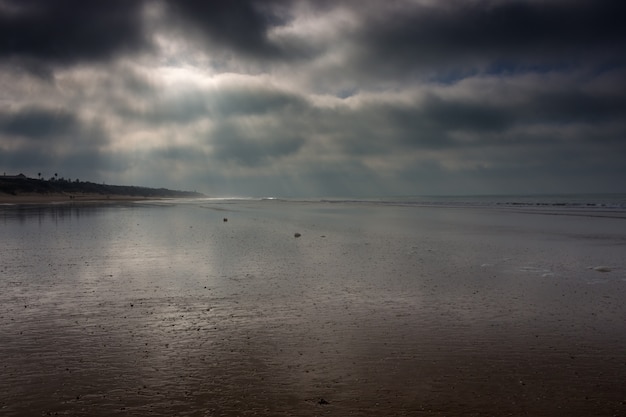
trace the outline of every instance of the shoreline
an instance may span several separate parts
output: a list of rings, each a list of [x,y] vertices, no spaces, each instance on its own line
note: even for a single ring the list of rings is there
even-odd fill
[[[83,194],[73,194],[51,193],[50,194],[28,193],[13,195],[0,193],[0,204],[5,205],[38,204],[64,203],[85,202],[127,202],[170,199],[173,197],[157,196],[146,197],[142,196],[124,195]]]

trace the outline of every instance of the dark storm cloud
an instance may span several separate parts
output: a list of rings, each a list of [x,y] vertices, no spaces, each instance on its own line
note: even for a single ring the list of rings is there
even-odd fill
[[[27,64],[37,65],[48,62],[54,64],[72,64],[84,61],[105,61],[122,52],[136,51],[147,46],[142,27],[141,9],[143,5],[142,1],[115,0],[101,1],[66,0],[3,0],[0,6],[0,57],[17,60]]]
[[[455,130],[459,129],[473,131],[500,131],[510,127],[515,121],[517,117],[514,111],[502,107],[479,102],[464,102],[460,100],[447,100],[433,96],[427,99],[424,105],[424,110],[421,116],[422,120],[434,125],[437,130]]]
[[[108,181],[117,173],[123,173],[129,166],[129,159],[127,155],[114,154],[104,150],[87,147],[72,148],[67,152],[56,152],[47,147],[21,146],[14,149],[0,152],[0,164],[7,173],[12,172],[16,173],[21,172],[30,177],[36,177],[37,173],[41,173],[43,178],[49,179],[57,172],[59,177],[92,181]]]
[[[374,102],[367,103],[339,119],[335,128],[339,133],[340,145],[345,152],[353,155],[384,154],[404,148],[409,149],[426,149],[437,150],[468,146],[468,144],[453,139],[449,133],[458,130],[483,133],[502,130],[512,126],[516,121],[517,116],[508,109],[484,103],[470,103],[452,99],[445,100],[433,95],[420,102],[396,103]],[[351,118],[352,124],[346,123]]]
[[[310,125],[311,132],[328,134],[339,154],[370,158],[396,158],[402,154],[428,155],[433,158],[454,159],[456,165],[492,167],[502,165],[513,167],[521,161],[529,170],[532,166],[520,156],[528,154],[528,161],[551,167],[560,163],[560,156],[573,151],[579,170],[591,174],[598,167],[610,165],[619,166],[619,158],[626,157],[626,100],[616,85],[616,90],[591,88],[594,82],[580,83],[576,80],[521,78],[513,79],[494,88],[492,78],[479,79],[477,85],[463,84],[433,88],[429,92],[398,101],[378,98],[363,99],[355,106],[308,112],[320,123]],[[483,92],[488,85],[490,91]]]
[[[3,0],[0,10],[0,57],[14,59],[31,68],[48,64],[70,64],[87,61],[104,62],[122,53],[130,53],[152,48],[150,28],[146,21],[145,7],[165,4],[163,21],[176,27],[190,39],[191,33],[198,33],[209,42],[209,53],[213,49],[225,50],[234,57],[239,55],[265,62],[295,58],[307,60],[339,46],[343,48],[343,63],[333,70],[336,77],[367,74],[371,77],[411,76],[437,73],[435,77],[456,79],[474,71],[530,71],[590,65],[600,69],[625,64],[626,27],[620,20],[626,13],[626,5],[620,1],[484,1],[436,3],[429,5],[408,2],[346,1],[328,2],[263,0],[199,1],[114,0],[105,2],[73,0]],[[286,35],[278,39],[270,37],[272,31],[289,25],[297,17],[298,6],[306,4],[310,13],[329,17],[343,8],[351,10],[356,23],[355,27],[339,28],[337,42],[329,41],[318,42],[319,34],[303,35]]]
[[[34,139],[47,138],[76,132],[79,126],[79,123],[73,114],[63,109],[47,109],[36,107],[32,107],[13,113],[6,113],[0,112],[0,134],[24,137]]]
[[[198,30],[215,45],[221,45],[236,53],[265,60],[284,59],[290,57],[312,57],[310,46],[315,39],[292,39],[291,49],[268,37],[271,30],[288,25],[295,17],[295,10],[298,5],[307,4],[310,12],[330,15],[343,8],[350,9],[358,23],[356,29],[346,29],[339,33],[344,37],[338,41],[352,43],[346,52],[346,69],[362,72],[373,72],[377,76],[436,69],[440,74],[451,76],[474,70],[521,70],[562,67],[581,64],[581,60],[593,57],[607,65],[624,64],[623,52],[626,41],[626,29],[620,20],[626,11],[626,5],[618,0],[569,2],[565,1],[485,1],[436,3],[427,5],[409,2],[345,1],[334,2],[234,0],[213,2],[197,1],[168,1],[168,7],[172,14]],[[326,44],[329,51],[336,45]]]
[[[364,14],[361,30],[353,34],[355,43],[360,45],[354,56],[359,65],[367,65],[379,75],[392,74],[412,75],[412,71],[436,71],[438,77],[464,75],[474,70],[507,71],[543,70],[590,64],[594,66],[624,64],[624,51],[626,44],[626,27],[620,18],[626,14],[626,4],[618,0],[569,2],[565,1],[527,2],[519,1],[438,3],[434,6],[411,6],[401,3],[391,3],[391,8],[375,2],[369,13]],[[594,58],[597,62],[587,62]]]
[[[298,95],[277,89],[263,88],[248,88],[232,87],[217,91],[212,100],[215,104],[211,107],[216,116],[249,115],[258,115],[267,114],[273,112],[280,112],[288,110],[301,111],[305,109],[307,105],[304,99]]]
[[[172,1],[168,1],[168,11],[172,13],[174,17],[180,18],[183,25],[189,25],[198,30],[214,45],[225,47],[239,54],[256,58],[269,59],[281,59],[287,57],[288,53],[301,54],[295,50],[287,51],[284,47],[273,42],[268,38],[268,33],[272,28],[283,25],[289,21],[290,17],[287,13],[287,6],[294,2],[241,0],[219,1],[204,1],[200,0],[186,1]]]
[[[187,124],[208,116],[208,107],[207,96],[201,91],[179,91],[167,97],[156,95],[150,103],[140,110],[133,109],[123,104],[118,107],[117,110],[120,116],[131,119],[142,119],[154,125],[165,124]]]
[[[557,88],[552,87],[551,91],[541,90],[525,93],[524,97],[514,102],[490,103],[479,95],[469,99],[446,99],[435,96],[430,97],[422,103],[421,110],[406,108],[387,109],[390,113],[390,121],[401,125],[414,132],[424,131],[431,127],[437,132],[461,131],[469,133],[491,134],[496,133],[504,134],[507,130],[517,127],[540,125],[555,125],[559,126],[618,122],[626,119],[626,100],[624,96],[594,94],[582,91],[571,84],[567,84]]]
[[[211,141],[214,147],[213,156],[218,160],[232,162],[248,167],[267,165],[278,159],[295,153],[301,148],[305,141],[302,137],[288,131],[280,132],[274,132],[270,129],[264,129],[260,131],[233,123],[221,123],[211,134]]]
[[[311,111],[307,122],[304,126],[309,129],[309,134],[320,133],[331,138],[331,145],[341,154],[359,157],[388,155],[402,148],[429,149],[446,147],[449,141],[443,132],[433,129],[431,121],[424,120],[423,115],[424,109],[416,103],[387,103],[383,101],[373,100],[358,105],[353,108],[330,108]]]
[[[532,121],[548,123],[599,123],[614,120],[624,119],[626,115],[626,96],[599,96],[586,93],[572,89],[553,92],[540,92],[531,99],[524,108],[517,108],[520,119],[527,121]]]
[[[90,172],[95,172],[106,158],[104,148],[110,140],[104,129],[97,124],[84,123],[74,114],[66,109],[37,107],[30,107],[13,112],[7,111],[0,112],[0,137],[5,138],[0,144],[0,162],[7,170],[22,171],[30,175],[42,171],[59,171],[74,177]],[[52,174],[47,172],[43,175]]]
[[[168,146],[163,148],[157,149],[150,153],[151,158],[179,161],[184,161],[189,164],[202,163],[207,161],[207,156],[202,152],[197,149],[199,148],[188,146]]]

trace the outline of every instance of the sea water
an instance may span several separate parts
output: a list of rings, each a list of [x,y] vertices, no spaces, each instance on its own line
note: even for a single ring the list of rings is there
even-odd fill
[[[626,377],[623,359],[626,282],[626,222],[624,196],[584,196],[431,197],[372,199],[208,199],[96,204],[7,205],[0,208],[0,415],[35,415],[382,415],[486,413],[505,414],[527,412],[534,415],[614,413],[623,412],[621,383]]]

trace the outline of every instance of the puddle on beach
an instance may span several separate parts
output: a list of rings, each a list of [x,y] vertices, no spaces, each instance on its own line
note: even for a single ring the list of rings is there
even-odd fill
[[[356,210],[352,207],[250,202],[215,206],[213,211],[195,204],[163,205],[46,206],[2,209],[0,251],[0,416],[45,415],[99,415],[212,416],[265,415],[610,415],[626,413],[621,383],[626,379],[626,336],[623,331],[625,283],[619,264],[623,245],[607,240],[562,237],[557,225],[539,235],[487,227],[490,215],[477,210],[463,219],[456,210],[375,207]],[[508,213],[497,221],[521,224],[538,216]],[[585,219],[614,231],[619,219]],[[601,274],[587,265],[618,265],[614,271]],[[593,279],[604,279],[603,285],[587,285]]]

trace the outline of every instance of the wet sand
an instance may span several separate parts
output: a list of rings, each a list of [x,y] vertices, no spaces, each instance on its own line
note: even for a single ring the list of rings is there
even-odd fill
[[[263,202],[169,204],[165,203],[98,207],[48,207],[0,210],[0,367],[0,414],[4,416],[41,415],[155,415],[159,416],[320,415],[344,416],[417,415],[609,416],[626,414],[626,334],[623,321],[626,316],[625,221],[619,218],[542,215],[501,210],[391,207]]]

